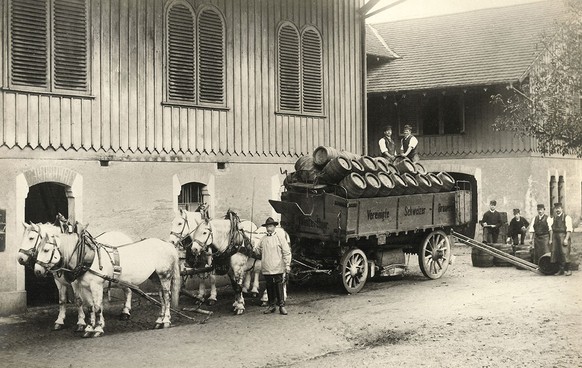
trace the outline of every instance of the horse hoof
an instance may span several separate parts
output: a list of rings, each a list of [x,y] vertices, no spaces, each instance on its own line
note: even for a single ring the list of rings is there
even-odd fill
[[[268,306],[268,303],[266,302],[262,302],[261,305],[261,307],[265,307]]]
[[[156,323],[154,327],[154,329],[160,329],[162,328],[162,324],[160,323]]]
[[[64,327],[64,325],[62,324],[55,323],[53,327],[53,331],[58,331],[63,329]]]
[[[212,306],[216,304],[216,300],[212,300],[210,298],[207,302],[207,305]]]
[[[85,325],[77,325],[76,330],[75,328],[75,332],[84,332],[85,328]]]
[[[120,320],[123,321],[128,321],[130,319],[130,315],[126,313],[121,313],[119,317]]]
[[[169,328],[171,327],[171,323],[169,322],[165,322],[167,323],[163,323],[163,328],[166,329],[164,328]]]
[[[236,315],[242,315],[244,311],[245,310],[240,309],[236,311]]]
[[[84,338],[89,338],[93,336],[93,332],[84,332],[82,336]]]
[[[92,337],[95,338],[103,336],[104,332],[98,331],[99,332],[95,332]]]

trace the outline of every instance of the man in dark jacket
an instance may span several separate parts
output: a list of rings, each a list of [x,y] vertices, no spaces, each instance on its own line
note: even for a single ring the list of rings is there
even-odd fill
[[[418,142],[417,138],[412,135],[412,127],[409,125],[405,125],[403,128],[404,137],[401,140],[401,151],[400,155],[409,158],[413,162],[419,162],[419,157],[417,151]]]
[[[533,260],[535,264],[539,264],[539,259],[545,254],[550,252],[550,230],[554,221],[545,214],[545,204],[538,204],[537,207],[538,215],[532,221],[530,227],[529,232],[533,234],[532,239],[534,250]]]
[[[567,276],[571,276],[570,263],[571,241],[570,237],[573,230],[572,218],[563,212],[563,207],[561,203],[554,203],[554,210],[553,223],[551,227],[552,232],[551,263],[558,263],[560,267],[560,271],[559,274],[564,274]]]
[[[485,241],[490,244],[498,242],[498,239],[500,228],[502,225],[502,221],[500,213],[496,211],[496,201],[491,199],[490,204],[490,210],[484,213],[482,220],[482,225],[487,231],[487,236]]]
[[[524,217],[521,217],[519,209],[513,209],[514,218],[510,221],[508,229],[508,237],[512,237],[513,245],[517,245],[519,244],[524,245],[525,237],[529,223]]]

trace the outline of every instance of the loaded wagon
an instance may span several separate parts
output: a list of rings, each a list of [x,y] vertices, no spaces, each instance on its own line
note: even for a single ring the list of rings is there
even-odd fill
[[[475,225],[471,207],[473,193],[467,182],[453,181],[450,187],[434,191],[366,198],[352,198],[344,186],[310,183],[287,183],[280,200],[270,200],[271,205],[281,216],[281,225],[290,234],[293,257],[290,281],[303,281],[315,274],[323,273],[340,276],[343,286],[348,293],[356,293],[360,291],[369,277],[402,275],[407,267],[407,254],[417,254],[420,268],[423,274],[430,279],[440,278],[446,271],[451,260],[451,249],[449,235],[452,230],[461,231]]]

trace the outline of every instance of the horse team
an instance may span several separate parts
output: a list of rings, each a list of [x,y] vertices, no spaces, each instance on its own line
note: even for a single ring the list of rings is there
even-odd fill
[[[226,270],[235,293],[233,309],[236,314],[242,314],[245,309],[244,292],[250,291],[252,296],[257,297],[261,264],[260,260],[252,258],[254,247],[267,231],[248,221],[240,221],[234,212],[229,211],[225,219],[209,219],[203,205],[197,212],[179,210],[172,222],[169,241],[152,238],[135,241],[119,231],[106,232],[94,238],[83,226],[70,224],[61,216],[57,216],[57,224],[23,224],[24,230],[18,263],[33,268],[36,276],[53,275],[59,292],[59,314],[52,329],[59,330],[64,326],[67,298],[66,291],[68,286],[72,286],[78,311],[77,332],[83,332],[83,337],[100,337],[104,334],[105,321],[103,317],[103,291],[110,287],[120,287],[125,292],[125,301],[120,319],[130,319],[131,309],[132,289],[149,279],[158,284],[161,310],[153,328],[166,328],[171,326],[171,307],[177,307],[182,283],[182,262],[179,251],[187,251],[209,269]],[[206,300],[211,306],[216,300],[215,272],[209,272],[205,275],[211,282],[210,297]],[[207,296],[203,280],[201,280],[197,297],[202,302]],[[277,235],[289,242],[287,233],[278,227]],[[84,307],[90,311],[89,322],[85,321]]]

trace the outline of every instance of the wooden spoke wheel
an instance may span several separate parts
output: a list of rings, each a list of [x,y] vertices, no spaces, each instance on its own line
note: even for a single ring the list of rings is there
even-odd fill
[[[422,272],[425,276],[431,279],[438,279],[445,273],[450,263],[451,251],[449,238],[447,236],[443,231],[439,230],[430,233],[421,244],[418,254],[419,265]]]
[[[368,274],[368,264],[366,255],[360,249],[354,248],[346,252],[342,257],[340,263],[341,263],[340,267],[342,284],[347,292],[351,294],[359,292],[363,287],[366,281]]]

